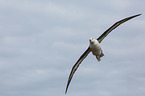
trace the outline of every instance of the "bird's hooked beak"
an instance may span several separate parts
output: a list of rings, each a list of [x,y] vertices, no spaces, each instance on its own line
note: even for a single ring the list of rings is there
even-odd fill
[[[93,41],[91,37],[90,40],[91,44]]]

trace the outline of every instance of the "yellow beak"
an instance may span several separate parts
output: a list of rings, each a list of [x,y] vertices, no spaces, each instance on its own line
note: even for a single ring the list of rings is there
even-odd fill
[[[91,42],[93,42],[92,38],[91,40],[90,38]]]

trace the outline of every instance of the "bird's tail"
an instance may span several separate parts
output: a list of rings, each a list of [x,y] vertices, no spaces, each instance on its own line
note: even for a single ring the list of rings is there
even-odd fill
[[[102,51],[101,53],[98,57],[98,55],[96,55],[97,60],[100,62],[101,61],[101,57],[105,56],[104,55]]]

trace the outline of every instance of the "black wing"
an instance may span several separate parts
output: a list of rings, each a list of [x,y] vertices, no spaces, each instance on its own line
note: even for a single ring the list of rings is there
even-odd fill
[[[67,93],[67,90],[73,76],[73,75],[81,63],[87,56],[91,51],[90,52],[90,47],[88,47],[88,48],[81,56],[72,68],[71,72],[69,76],[69,79],[68,80],[66,89],[65,94]]]
[[[68,87],[70,83],[73,76],[73,75],[81,63],[87,56],[91,51],[89,46],[88,48],[81,56],[72,68],[71,73],[70,73],[66,88],[65,95],[67,93]],[[137,14],[139,15],[135,15],[124,19],[117,22],[108,29],[97,39],[99,42],[100,44],[101,42],[110,32],[121,24],[131,19],[140,15],[142,14]]]
[[[131,16],[117,22],[108,29],[97,39],[99,42],[100,44],[102,40],[114,29],[123,23],[131,19],[141,15],[142,14],[138,14],[138,15]]]

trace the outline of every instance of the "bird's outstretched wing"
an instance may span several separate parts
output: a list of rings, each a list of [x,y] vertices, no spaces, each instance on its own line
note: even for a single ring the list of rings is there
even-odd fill
[[[123,23],[131,19],[141,15],[142,14],[136,14],[138,15],[131,16],[126,18],[119,21],[114,24],[108,29],[97,39],[99,42],[100,44],[102,41],[110,32]]]
[[[90,47],[88,47],[88,48],[81,56],[72,68],[71,72],[69,76],[66,88],[65,95],[67,92],[67,90],[73,76],[73,75],[81,63],[87,56],[91,51],[90,52]]]
[[[66,88],[65,94],[66,94],[70,83],[73,76],[73,75],[81,63],[87,56],[91,51],[89,46],[88,48],[81,56],[72,68],[71,72],[69,76]],[[108,29],[97,39],[99,42],[100,44],[101,42],[110,32],[121,24],[131,19],[140,15],[142,14],[137,14],[139,15],[136,15],[129,17],[126,18],[117,22]]]

